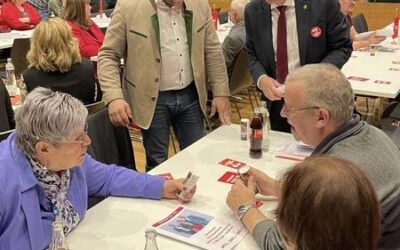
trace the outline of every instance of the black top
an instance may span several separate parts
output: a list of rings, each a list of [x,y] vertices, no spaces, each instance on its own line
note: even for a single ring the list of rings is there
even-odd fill
[[[0,132],[7,131],[11,129],[14,129],[15,125],[14,118],[14,114],[8,92],[4,84],[2,79],[0,77]]]
[[[94,67],[92,62],[83,58],[81,63],[73,64],[69,72],[62,73],[58,71],[50,72],[46,72],[39,70],[35,67],[31,67],[22,73],[28,92],[32,91],[35,88],[40,86],[49,88],[54,91],[58,91],[70,94],[81,101],[85,104],[90,104],[101,100],[102,96],[99,84],[94,78]]]

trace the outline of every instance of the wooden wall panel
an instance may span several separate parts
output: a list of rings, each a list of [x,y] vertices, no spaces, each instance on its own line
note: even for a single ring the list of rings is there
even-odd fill
[[[364,13],[368,24],[369,30],[374,30],[382,28],[394,21],[395,9],[398,8],[399,10],[399,16],[400,14],[400,3],[378,3],[358,2],[353,13],[353,16],[359,13]]]
[[[213,7],[215,3],[215,6],[218,10],[218,8],[222,11],[228,11],[230,6],[231,0],[208,0],[211,8],[213,8]]]

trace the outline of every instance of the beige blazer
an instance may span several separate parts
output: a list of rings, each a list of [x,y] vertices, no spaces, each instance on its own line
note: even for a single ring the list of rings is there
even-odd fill
[[[134,121],[141,127],[147,129],[151,124],[158,96],[161,71],[161,61],[159,41],[159,27],[154,0],[118,0],[108,27],[103,45],[99,52],[98,59],[98,73],[104,100],[107,104],[116,99],[123,98],[130,104]],[[229,96],[229,88],[227,74],[220,43],[212,22],[210,9],[207,0],[185,0],[185,20],[193,73],[198,93],[199,102],[204,115],[206,110],[207,92],[207,84],[209,84],[214,96]],[[122,84],[120,82],[120,70],[119,66],[120,58],[125,58],[125,72]]]

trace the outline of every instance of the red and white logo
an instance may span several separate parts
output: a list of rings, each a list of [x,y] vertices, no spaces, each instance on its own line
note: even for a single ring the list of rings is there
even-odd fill
[[[311,36],[315,38],[317,38],[321,36],[322,31],[320,27],[316,26],[314,27],[312,27],[310,31]]]

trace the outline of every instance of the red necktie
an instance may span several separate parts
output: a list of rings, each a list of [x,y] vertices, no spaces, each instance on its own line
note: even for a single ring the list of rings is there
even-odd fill
[[[280,6],[276,8],[279,10],[280,14],[278,19],[277,40],[277,58],[276,56],[277,64],[277,81],[282,84],[285,83],[285,80],[288,73],[288,66],[287,45],[287,37],[286,18],[285,14],[286,6]]]

